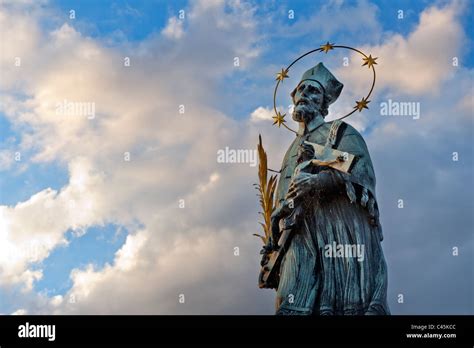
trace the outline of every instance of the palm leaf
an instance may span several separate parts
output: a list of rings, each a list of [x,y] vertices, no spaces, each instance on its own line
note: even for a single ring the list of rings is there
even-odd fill
[[[257,234],[253,234],[253,235],[258,237],[261,238],[261,239],[265,245],[266,243],[266,238],[264,236]]]
[[[274,209],[274,197],[277,180],[277,175],[272,175],[268,180],[267,174],[268,170],[267,163],[267,155],[263,147],[262,142],[261,135],[259,135],[259,142],[257,148],[259,159],[258,176],[259,180],[259,184],[254,184],[258,192],[259,201],[262,211],[258,213],[263,216],[264,222],[260,223],[264,232],[264,236],[254,234],[262,239],[265,245],[267,243],[271,232],[271,215]]]

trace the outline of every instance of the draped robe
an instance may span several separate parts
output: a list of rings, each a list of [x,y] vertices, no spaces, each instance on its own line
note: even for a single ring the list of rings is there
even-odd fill
[[[350,125],[342,123],[338,131],[334,148],[357,156],[348,175],[331,168],[324,168],[326,180],[318,189],[317,194],[311,193],[304,197],[304,210],[303,221],[295,231],[288,249],[282,261],[276,303],[276,314],[285,315],[337,315],[390,314],[386,300],[387,290],[387,269],[381,245],[383,238],[375,192],[375,175],[367,147],[361,135]],[[303,132],[299,133],[284,157],[276,193],[276,207],[283,204],[295,169],[297,165],[298,148],[305,141],[325,145],[332,122],[326,122],[319,116],[311,121]],[[356,257],[327,257],[324,253],[326,245],[333,245],[334,241],[338,245],[364,245],[364,252],[362,261]]]

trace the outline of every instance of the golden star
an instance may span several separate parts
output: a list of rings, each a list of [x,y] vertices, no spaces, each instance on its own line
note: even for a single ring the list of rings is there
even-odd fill
[[[283,79],[290,77],[288,75],[288,69],[284,70],[282,67],[281,72],[277,73],[277,77],[276,80],[283,81]]]
[[[363,66],[367,65],[370,69],[372,66],[378,64],[374,61],[379,58],[377,57],[372,57],[370,54],[369,57],[365,58],[363,58],[364,64],[361,66]]]
[[[356,101],[356,106],[353,107],[356,109],[360,112],[365,108],[365,109],[369,109],[368,108],[367,104],[371,102],[365,98],[362,98],[360,101]]]
[[[326,44],[321,46],[320,48],[323,52],[328,53],[328,51],[334,49],[334,44],[330,44],[328,41]]]
[[[283,115],[278,111],[277,110],[276,116],[271,117],[275,120],[273,124],[273,125],[277,124],[279,128],[284,122],[286,122],[284,118],[286,114],[283,114]]]

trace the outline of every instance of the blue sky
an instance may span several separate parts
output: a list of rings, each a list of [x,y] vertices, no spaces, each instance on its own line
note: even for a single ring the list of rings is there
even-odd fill
[[[227,2],[225,6],[183,1],[86,1],[46,1],[40,4],[15,5],[7,2],[2,10],[19,23],[28,23],[11,30],[12,41],[0,36],[5,43],[0,69],[2,77],[0,88],[0,204],[19,238],[19,248],[30,239],[52,244],[38,260],[12,265],[10,269],[43,273],[39,279],[26,272],[21,281],[0,273],[0,313],[10,313],[21,309],[33,313],[145,312],[160,313],[272,313],[272,294],[254,289],[255,267],[259,245],[234,231],[255,229],[257,208],[251,188],[255,175],[253,168],[216,166],[214,155],[216,147],[253,148],[257,134],[262,132],[269,147],[270,161],[276,167],[292,137],[271,127],[271,121],[253,122],[252,115],[261,107],[263,118],[271,107],[275,73],[304,52],[328,41],[373,49],[373,54],[380,56],[380,76],[370,112],[351,120],[365,137],[374,161],[378,182],[378,194],[386,238],[384,245],[389,265],[391,306],[394,313],[472,313],[472,283],[461,276],[472,271],[472,218],[468,217],[472,202],[459,183],[472,180],[472,115],[465,108],[472,83],[472,7],[469,2],[431,1],[307,1]],[[231,302],[209,310],[206,295],[196,295],[204,305],[184,309],[162,300],[184,289],[209,295],[228,290],[224,280],[240,279],[248,302]],[[344,53],[326,57],[310,57],[292,71],[279,93],[279,106],[291,103],[288,94],[305,68],[321,59],[344,78],[345,92],[339,103],[346,106],[358,92],[358,74],[341,69],[334,57]],[[66,98],[96,102],[99,116],[93,123],[57,122],[42,101],[53,102]],[[421,297],[441,279],[439,275],[424,281],[416,276],[417,268],[405,278],[403,269],[412,262],[429,267],[428,260],[441,253],[445,257],[437,261],[446,282],[461,283],[462,292],[452,304],[438,305],[439,297],[454,296],[453,287],[440,288],[431,301]],[[388,99],[421,102],[423,115],[418,124],[409,119],[380,117],[377,106]],[[100,297],[120,281],[125,273],[129,282],[137,285],[138,303],[130,301],[130,307],[118,307]],[[240,245],[247,258],[216,281],[215,260],[223,257],[220,246]],[[196,280],[173,277],[180,269],[180,248],[201,257],[194,264]],[[74,308],[51,301],[52,295],[93,294]],[[420,69],[409,72],[410,65],[390,50],[394,47],[427,63]],[[425,40],[432,32],[443,33],[435,23],[447,19],[450,26],[442,37]],[[58,218],[54,223],[43,217],[42,205],[52,206]],[[402,196],[417,209],[400,211],[394,202]],[[457,259],[448,258],[453,242],[467,251]],[[396,294],[406,291],[412,307],[396,304]],[[186,104],[186,124],[175,116],[178,104]],[[10,63],[20,53],[24,62],[22,69],[13,70]],[[128,54],[132,59],[132,70],[115,64]],[[187,203],[186,216],[173,203],[184,197]],[[449,159],[453,151],[459,151],[462,161],[454,165]],[[449,64],[453,54],[459,57],[461,67],[456,70]],[[117,302],[130,300],[126,292],[109,297]],[[122,160],[124,151],[132,151],[132,167]],[[181,10],[185,10],[186,19],[171,26]],[[449,125],[444,124],[439,114],[453,115]],[[153,295],[142,291],[143,283],[150,282]],[[66,205],[72,199],[77,203],[72,214]],[[12,156],[21,149],[21,162],[12,161]],[[242,67],[233,67],[234,56],[240,57]],[[433,26],[419,23],[423,13]],[[400,72],[388,68],[391,63],[401,65]],[[70,277],[73,269],[82,270],[77,278]],[[70,9],[76,12],[76,20],[68,19]],[[431,244],[422,241],[432,235],[437,236]],[[429,60],[434,51],[442,62]],[[152,281],[139,275],[153,272]],[[288,10],[294,10],[295,19],[288,19]],[[454,228],[449,237],[440,230]],[[433,222],[421,225],[420,216]],[[416,34],[425,41],[417,47]],[[22,289],[32,276],[32,287]],[[433,186],[422,189],[423,179]],[[87,265],[94,264],[94,272],[87,272]],[[404,19],[396,17],[400,9],[404,11]],[[443,196],[449,204],[440,209]],[[425,79],[426,87],[416,82]],[[450,44],[454,53],[445,51]],[[86,234],[72,233],[84,229]]]
[[[112,43],[137,42],[159,32],[165,27],[170,16],[177,15],[179,11],[187,8],[187,1],[99,1],[85,0],[87,1],[54,1],[51,6],[65,15],[64,21],[69,21],[68,16],[71,9],[76,11],[75,26],[81,29],[82,33],[97,39],[112,38]],[[411,32],[418,22],[421,11],[429,5],[432,1],[394,1],[386,0],[369,2],[384,33],[398,33],[402,35],[406,35]],[[269,49],[265,51],[259,59],[262,64],[285,64],[293,59],[295,52],[302,52],[308,47],[308,41],[316,43],[309,46],[316,45],[329,39],[313,32],[290,39],[273,35],[270,30],[264,33],[269,36],[269,42],[264,43]],[[261,104],[261,96],[250,93],[247,88],[249,84],[257,84],[257,88],[268,88],[268,78],[264,76],[256,79],[254,74],[249,75],[240,72],[231,74],[220,82],[231,92],[244,96],[249,102],[242,106],[240,102],[227,104],[223,111],[232,115],[237,118],[245,117],[257,106]],[[290,27],[293,23],[286,18],[290,10],[295,11],[298,20],[309,18],[324,6],[324,2],[296,0],[298,1],[272,1],[258,5],[256,12],[257,16],[267,17],[276,13],[280,14],[272,26],[282,25]],[[473,67],[474,59],[469,45],[463,55],[463,65]],[[374,43],[378,41],[369,35],[360,35],[353,45],[361,44]],[[337,43],[344,39],[347,34],[342,25],[340,30],[329,37]],[[467,32],[472,32],[472,21],[468,21],[471,8],[461,19]],[[345,1],[344,5],[348,7],[358,5],[359,1]],[[398,18],[398,10],[403,10],[403,19]],[[288,47],[293,48],[289,52]]]
[[[67,236],[68,244],[63,247],[59,247],[53,251],[49,257],[41,264],[35,265],[44,269],[44,274],[42,279],[35,284],[35,291],[48,291],[48,296],[63,294],[72,286],[69,274],[73,268],[78,267],[85,268],[88,264],[92,264],[97,268],[101,268],[105,266],[107,262],[111,263],[115,253],[125,241],[126,231],[118,227],[111,224],[103,227],[98,226],[89,229],[86,234],[78,238],[75,236],[73,231],[67,231]]]
[[[129,41],[139,41],[151,34],[159,31],[164,28],[169,17],[175,14],[181,9],[185,8],[187,3],[186,1],[141,0],[137,1],[100,1],[87,0],[83,1],[58,1],[54,2],[54,6],[60,11],[66,14],[65,19],[68,19],[70,9],[76,10],[76,16],[88,35],[99,38],[109,35],[114,35],[118,30],[123,34],[123,38]]]

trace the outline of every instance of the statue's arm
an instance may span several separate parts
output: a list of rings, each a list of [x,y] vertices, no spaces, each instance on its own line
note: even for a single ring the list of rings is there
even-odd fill
[[[299,173],[290,186],[285,200],[294,200],[296,201],[303,198],[310,193],[317,196],[339,190],[344,184],[344,178],[340,172],[332,168],[322,167],[316,174],[304,172]]]
[[[344,186],[344,181],[343,174],[336,169],[328,168],[323,168],[319,173],[315,175],[313,182],[314,187],[313,188],[316,192],[316,194],[321,193],[328,193],[340,190],[340,188]]]

